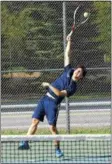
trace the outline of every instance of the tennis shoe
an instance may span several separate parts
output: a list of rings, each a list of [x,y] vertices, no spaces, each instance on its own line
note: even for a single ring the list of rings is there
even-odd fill
[[[61,157],[64,155],[62,151],[60,149],[56,149],[56,157],[60,158]]]
[[[26,150],[30,149],[28,142],[29,141],[24,141],[20,142],[18,149],[19,150]]]

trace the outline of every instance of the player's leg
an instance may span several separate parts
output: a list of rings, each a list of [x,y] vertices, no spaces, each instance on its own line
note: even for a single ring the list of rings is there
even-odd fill
[[[32,116],[32,122],[28,130],[27,134],[27,136],[30,135],[36,134],[35,133],[37,129],[37,125],[38,127],[39,122],[44,120],[44,115],[45,115],[43,103],[44,99],[45,98],[41,99],[37,107],[36,107]],[[29,149],[29,146],[28,141],[22,141],[22,143],[21,141],[18,149],[21,150],[22,150],[27,149],[25,150]]]
[[[27,135],[27,136],[30,135],[35,134],[35,133],[37,129],[37,125],[39,124],[39,120],[34,118],[33,117],[31,125],[28,130]],[[19,148],[17,149],[22,150],[28,150],[30,148],[28,142],[29,141],[22,141],[21,143],[20,141]]]
[[[49,125],[50,132],[54,135],[58,134],[58,131],[55,125]],[[55,146],[57,149],[60,148],[60,142],[58,141],[54,141]]]
[[[57,157],[62,157],[63,155],[63,153],[60,148],[60,141],[55,140],[54,142],[56,154]],[[55,125],[50,125],[49,128],[52,134],[54,135],[58,134],[58,131]]]
[[[55,135],[53,134],[58,134],[58,132],[56,126],[57,119],[59,111],[58,110],[57,104],[53,101],[51,100],[53,99],[48,99],[47,101],[46,99],[45,108],[45,113],[49,124],[49,128],[52,134]],[[59,157],[63,156],[63,153],[60,148],[60,142],[58,141],[54,141],[56,153],[56,156]]]
[[[34,119],[33,117],[32,122],[28,130],[27,135],[31,135],[36,133],[38,124],[39,124],[40,120],[35,118]]]
[[[56,155],[58,157],[62,157],[63,155],[63,153],[60,148],[60,141],[55,140],[54,142]],[[50,128],[49,128],[52,134],[54,135],[58,134],[58,133],[57,129],[55,125],[50,125]]]

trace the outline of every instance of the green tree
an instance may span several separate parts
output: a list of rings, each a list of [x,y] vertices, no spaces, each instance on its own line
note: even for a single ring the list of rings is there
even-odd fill
[[[33,53],[33,57],[28,64],[30,68],[32,67],[36,69],[39,67],[47,68],[50,67],[54,68],[56,67],[55,62],[56,64],[56,58],[58,58],[58,56],[62,55],[62,44],[60,38],[62,38],[62,32],[61,34],[62,28],[62,24],[60,27],[58,21],[58,17],[59,18],[57,10],[53,7],[56,5],[52,2],[53,3],[47,2],[42,3],[35,3],[35,6],[30,7],[29,11],[31,11],[31,15],[30,15],[32,19],[32,24],[30,29],[28,33],[27,42],[27,51],[29,55],[27,55],[27,62],[30,55],[31,57]],[[32,63],[31,61],[32,59]]]
[[[94,2],[95,10],[96,8],[96,13],[95,22],[97,23],[99,30],[100,35],[96,38],[96,40],[102,42],[102,43],[99,48],[103,50],[105,52],[104,57],[106,57],[106,61],[109,62],[110,62],[111,58],[110,60],[111,54],[110,55],[111,51],[111,2],[109,1],[104,2],[104,1],[102,2]]]
[[[62,44],[60,40],[60,37],[62,37],[62,33],[60,32],[62,27],[58,26],[57,22],[58,16],[58,15],[54,6],[53,8],[53,5],[49,5],[49,3],[43,2],[45,3],[39,2],[2,2],[2,37],[4,40],[2,48],[3,56],[6,56],[6,49],[7,51],[7,55],[8,57],[10,51],[10,55],[12,58],[12,62],[13,66],[17,66],[22,65],[27,68],[32,69],[32,68],[37,69],[39,65],[45,67],[44,63],[46,63],[46,67],[48,67],[48,64],[49,60],[54,59],[56,60],[56,56],[58,57],[62,51]],[[5,46],[7,43],[8,47]]]
[[[29,16],[22,13],[19,16],[17,13],[15,14],[10,11],[6,2],[2,2],[1,11],[2,29],[1,27],[2,39],[2,59],[9,57],[9,60],[10,64],[6,65],[5,64],[5,69],[4,67],[4,63],[2,64],[4,70],[17,64],[18,67],[19,65],[19,61],[17,61],[17,60],[21,60],[22,57],[25,53],[25,47],[24,47],[26,32],[29,29],[28,24],[25,23],[28,17]],[[16,61],[16,63],[14,62]]]

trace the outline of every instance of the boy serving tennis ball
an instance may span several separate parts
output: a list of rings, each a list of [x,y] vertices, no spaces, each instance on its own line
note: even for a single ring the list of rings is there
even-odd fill
[[[70,51],[71,41],[71,37],[69,34],[67,37],[67,46],[65,52],[65,65],[63,73],[54,81],[51,84],[46,82],[43,82],[42,85],[44,88],[47,88],[47,92],[40,100],[37,107],[36,107],[32,116],[32,122],[27,133],[27,135],[32,135],[36,132],[39,122],[44,120],[44,116],[46,115],[51,133],[54,135],[54,134],[58,134],[57,128],[56,126],[58,114],[58,107],[66,95],[68,97],[73,95],[76,91],[77,87],[77,82],[85,77],[86,73],[86,69],[83,65],[79,65],[75,68],[72,68],[70,62]],[[59,157],[63,156],[63,153],[60,148],[60,143],[59,141],[55,141],[55,148],[56,156]],[[27,141],[24,141],[20,143],[19,149],[29,149],[29,145]]]

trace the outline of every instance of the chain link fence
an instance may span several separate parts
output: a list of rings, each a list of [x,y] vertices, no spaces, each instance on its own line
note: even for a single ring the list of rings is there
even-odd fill
[[[73,19],[73,13],[75,8],[79,5],[83,5],[85,9],[90,9],[91,13],[89,21],[84,25],[77,29],[72,38],[71,57],[71,63],[74,68],[77,64],[82,63],[87,67],[88,72],[86,77],[83,81],[78,83],[78,90],[69,100],[69,110],[71,113],[66,114],[65,106],[67,102],[63,101],[61,105],[60,114],[58,120],[58,128],[67,129],[67,124],[69,124],[71,128],[82,127],[87,127],[110,126],[109,119],[110,116],[108,110],[105,112],[104,119],[99,119],[102,115],[96,116],[98,109],[104,108],[105,109],[110,108],[111,86],[111,73],[110,69],[111,65],[110,55],[111,51],[111,35],[110,24],[111,2],[91,2],[76,1],[62,2],[51,1],[47,2],[25,1],[18,1],[8,2],[8,1],[1,2],[1,41],[2,39],[1,50],[2,53],[1,58],[2,63],[1,68],[1,75],[2,101],[1,99],[2,107],[1,111],[2,113],[2,129],[16,128],[17,129],[28,128],[31,122],[31,114],[34,109],[35,105],[46,92],[41,86],[42,81],[51,82],[57,78],[62,73],[64,65],[64,51],[66,43],[64,36],[70,32]],[[40,127],[46,128],[46,120],[44,125],[43,123]],[[92,109],[96,109],[96,111],[91,111]],[[29,115],[28,112],[32,112]],[[71,119],[68,118],[70,115]]]

